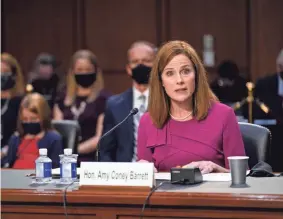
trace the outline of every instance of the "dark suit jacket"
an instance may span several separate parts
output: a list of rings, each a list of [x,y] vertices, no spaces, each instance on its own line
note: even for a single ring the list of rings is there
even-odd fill
[[[132,116],[113,132],[100,141],[100,161],[107,162],[131,162],[133,157],[134,149],[134,131],[133,118]],[[109,98],[106,104],[106,108],[104,120],[104,125],[103,132],[104,134],[124,119],[130,112],[133,106],[133,94],[132,87],[126,91],[118,95],[115,95]]]
[[[269,115],[263,116],[262,112],[257,114],[259,115],[255,115],[255,117],[267,117],[276,119],[280,121],[283,121],[283,114],[282,103],[283,99],[282,97],[278,95],[278,76],[279,75],[275,74],[274,75],[268,76],[257,81],[255,89],[255,96],[257,97],[269,107],[271,111]]]

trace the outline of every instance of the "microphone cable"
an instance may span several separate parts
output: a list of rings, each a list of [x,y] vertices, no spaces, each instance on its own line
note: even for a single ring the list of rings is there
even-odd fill
[[[140,219],[144,218],[143,217],[144,211],[146,207],[146,206],[149,202],[150,198],[156,190],[162,186],[163,185],[168,183],[173,184],[178,183],[183,181],[181,180],[177,180],[179,181],[172,181],[174,182],[168,181],[164,181],[162,182],[158,185],[153,188],[149,193],[143,205],[142,210],[140,215]]]
[[[69,184],[64,188],[63,195],[63,202],[64,210],[65,218],[68,219],[67,206],[67,192],[68,188],[74,184],[75,182],[74,180],[73,182]]]

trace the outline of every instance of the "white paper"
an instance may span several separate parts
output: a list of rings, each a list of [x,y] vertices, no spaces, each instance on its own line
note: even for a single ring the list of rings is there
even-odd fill
[[[54,168],[56,169],[52,169],[52,175],[60,175],[60,168]],[[80,168],[77,168],[77,175],[80,175]]]
[[[231,180],[231,173],[209,173],[207,174],[203,174],[203,181],[218,182],[232,181]],[[159,173],[155,173],[155,179],[158,180],[171,180],[171,174],[168,172],[161,172]],[[247,175],[249,172],[249,170],[247,170]]]
[[[171,180],[171,176],[169,172],[158,172],[160,173],[155,173],[155,175],[154,175],[156,180]]]

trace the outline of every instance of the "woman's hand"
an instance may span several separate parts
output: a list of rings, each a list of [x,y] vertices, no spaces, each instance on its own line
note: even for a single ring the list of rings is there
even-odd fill
[[[200,169],[202,174],[205,174],[213,172],[224,173],[226,173],[230,171],[210,161],[195,161],[197,162],[192,162],[182,167],[183,168],[191,167],[195,167]]]
[[[140,160],[136,162],[143,163],[149,163],[149,161],[145,160]],[[156,168],[154,166],[154,173],[157,173],[158,172]]]

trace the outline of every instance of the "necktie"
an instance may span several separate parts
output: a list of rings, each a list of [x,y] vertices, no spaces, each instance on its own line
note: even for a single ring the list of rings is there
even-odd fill
[[[145,103],[146,97],[144,95],[140,95],[139,99],[141,102],[141,104],[139,108],[139,119],[138,122],[142,116],[146,111]]]
[[[142,116],[146,111],[146,105],[145,107],[146,99],[145,95],[140,95],[138,98],[138,99],[140,103],[139,111],[137,115],[136,115],[134,119],[135,119],[134,124],[134,152],[132,161],[136,161],[137,157],[137,135],[139,122]]]

